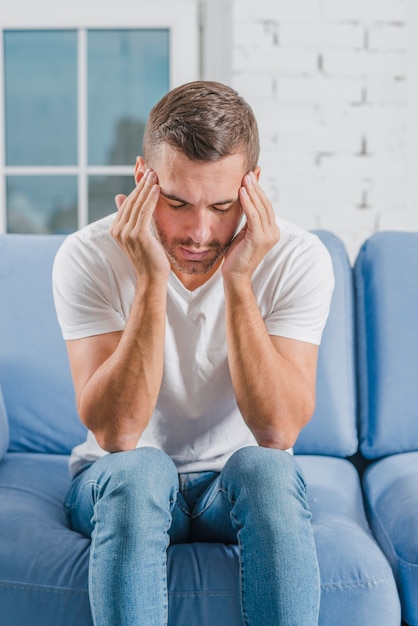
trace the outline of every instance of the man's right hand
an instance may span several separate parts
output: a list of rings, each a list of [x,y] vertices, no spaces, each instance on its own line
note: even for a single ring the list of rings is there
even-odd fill
[[[153,233],[152,219],[159,197],[160,191],[156,174],[148,168],[141,177],[135,189],[127,196],[120,194],[115,197],[118,212],[110,229],[110,233],[129,259],[132,264],[138,278],[149,280],[167,280],[170,270],[170,264],[163,248]]]

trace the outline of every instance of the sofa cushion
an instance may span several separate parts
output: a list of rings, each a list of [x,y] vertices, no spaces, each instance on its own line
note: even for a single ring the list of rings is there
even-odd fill
[[[327,248],[330,253],[333,264],[335,279],[335,286],[330,311],[319,350],[317,377],[317,393],[316,408],[312,419],[302,431],[295,446],[295,452],[301,454],[320,454],[344,457],[352,455],[358,450],[358,439],[356,421],[356,408],[354,330],[353,287],[352,272],[344,245],[338,237],[326,231],[315,231]]]
[[[363,244],[355,264],[355,279],[358,320],[360,439],[361,451],[366,458],[373,459],[396,453],[418,450],[418,301],[418,233],[394,232],[382,232],[372,236]]]
[[[63,240],[62,236],[16,235],[0,235],[0,295],[2,304],[0,308],[0,382],[9,419],[10,435],[10,450],[56,453],[67,453],[85,438],[85,430],[76,413],[74,394],[65,346],[56,318],[52,294],[52,264],[57,249]]]
[[[418,626],[418,488],[418,452],[410,452],[392,456],[373,463],[366,471],[363,479],[370,521],[375,535],[391,564],[398,582],[404,620],[411,626]]]
[[[9,429],[7,416],[2,393],[1,386],[0,389],[0,461],[9,447]]]
[[[91,626],[87,589],[89,548],[89,540],[68,529],[62,503],[70,483],[67,465],[69,458],[59,455],[8,453],[0,465],[0,604],[3,622],[15,626],[44,626],[48,624]],[[321,574],[321,609],[319,626],[352,626],[358,624],[377,626],[400,623],[399,600],[391,569],[371,535],[365,518],[358,476],[353,466],[347,460],[315,456],[298,457],[308,483],[308,496],[313,514],[312,520]],[[199,626],[234,626],[240,624],[237,546],[226,546],[219,544],[184,544],[169,547],[168,555],[170,624],[189,624],[191,614]]]
[[[303,470],[307,485],[308,500],[312,513],[312,523],[320,568],[321,582],[321,601],[319,625],[340,626],[366,625],[370,626],[395,625],[401,624],[399,599],[392,571],[389,564],[374,539],[367,523],[358,473],[350,462],[344,459],[309,456],[296,457]]]

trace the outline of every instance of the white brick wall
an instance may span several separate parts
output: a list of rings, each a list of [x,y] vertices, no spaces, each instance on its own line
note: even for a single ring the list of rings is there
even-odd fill
[[[259,121],[262,146],[261,164],[263,185],[275,204],[277,213],[307,228],[323,228],[332,230],[342,238],[353,260],[360,245],[374,231],[389,228],[418,229],[418,205],[414,215],[407,212],[406,187],[406,130],[408,89],[407,36],[407,0],[257,0],[235,0],[233,4],[232,83],[252,105]]]

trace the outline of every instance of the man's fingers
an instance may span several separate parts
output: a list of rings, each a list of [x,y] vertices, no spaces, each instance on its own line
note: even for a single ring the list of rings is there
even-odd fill
[[[157,175],[152,171],[147,171],[144,177],[144,185],[142,190],[136,200],[131,215],[131,219],[130,221],[133,228],[135,225],[147,227],[149,225],[158,200],[159,192],[159,187],[157,184]]]
[[[115,203],[118,210],[120,209],[124,201],[126,200],[127,196],[123,194],[117,194],[115,197]]]
[[[156,174],[148,169],[143,176],[142,176],[133,190],[127,197],[120,193],[116,196],[115,201],[118,208],[118,212],[115,221],[120,226],[127,225],[130,229],[134,229],[147,217],[144,215],[150,208],[148,200],[151,192],[152,201],[151,202],[153,212],[155,205],[155,195],[151,191],[157,180]]]
[[[265,231],[276,225],[275,217],[273,208],[268,198],[260,186],[252,173],[250,173],[244,177],[244,188],[247,193],[247,197],[251,206],[249,209],[253,211],[253,217],[258,219],[263,230]]]

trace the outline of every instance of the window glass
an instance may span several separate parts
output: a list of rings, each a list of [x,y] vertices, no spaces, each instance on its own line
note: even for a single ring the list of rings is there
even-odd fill
[[[31,166],[48,165],[75,165],[77,159],[77,31],[39,31],[5,31],[4,36],[6,128],[6,164]]]
[[[88,161],[90,165],[128,165],[133,164],[137,155],[141,153],[143,131],[150,109],[169,90],[169,31],[165,29],[137,29],[133,30],[91,30],[88,34]]]
[[[6,29],[2,31],[4,46],[4,85],[0,87],[0,95],[4,100],[5,151],[1,169],[0,191],[5,200],[1,218],[8,232],[35,233],[69,233],[116,210],[114,198],[117,193],[129,194],[134,185],[133,173],[136,156],[142,153],[143,132],[151,107],[170,89],[170,28],[82,28]]]
[[[135,184],[133,170],[132,168],[132,176],[89,176],[88,202],[89,206],[89,222],[97,220],[116,211],[115,197],[118,193],[128,195],[133,189]]]
[[[7,231],[11,233],[25,233],[46,234],[61,233],[66,234],[77,229],[77,176],[40,176],[8,176],[6,180],[7,194]]]

